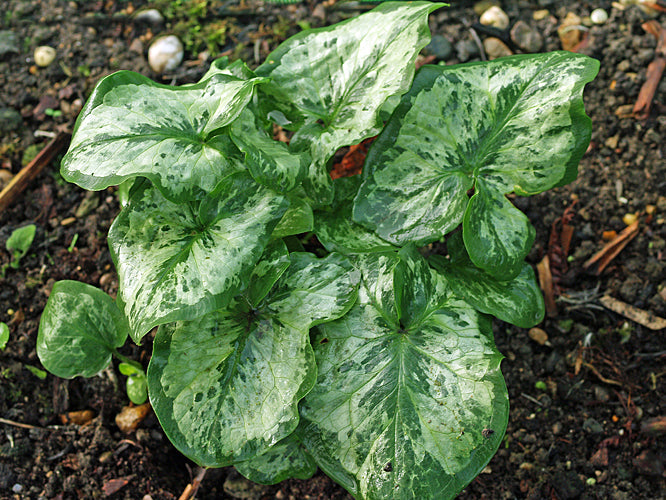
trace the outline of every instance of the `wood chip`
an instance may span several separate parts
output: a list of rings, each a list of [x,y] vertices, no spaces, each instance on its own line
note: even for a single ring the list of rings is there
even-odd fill
[[[657,38],[657,46],[655,50],[655,58],[648,66],[646,75],[646,79],[640,90],[637,100],[633,108],[633,113],[637,119],[645,119],[649,116],[654,96],[657,90],[663,74],[666,69],[666,30],[655,19],[642,24],[643,29]]]
[[[549,258],[547,254],[537,265],[537,269],[540,287],[544,294],[546,312],[549,317],[553,317],[557,316],[557,308],[555,300],[552,275],[550,269]]]
[[[118,478],[116,479],[112,479],[104,483],[102,487],[103,492],[106,497],[110,496],[117,492],[124,487],[129,483],[129,478]]]
[[[643,421],[641,424],[641,432],[651,435],[657,436],[661,436],[666,434],[666,416],[659,416]]]
[[[637,308],[607,295],[599,299],[602,305],[610,310],[619,314],[651,330],[657,330],[666,329],[666,319],[657,316],[647,311]]]

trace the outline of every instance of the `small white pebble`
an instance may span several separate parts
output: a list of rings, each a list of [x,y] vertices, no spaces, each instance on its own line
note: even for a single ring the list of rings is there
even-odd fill
[[[503,30],[508,28],[510,21],[508,15],[500,8],[496,6],[492,6],[483,13],[480,18],[480,23],[484,25],[496,27],[497,28]]]
[[[598,25],[603,24],[608,20],[608,16],[607,12],[603,9],[602,8],[598,8],[594,10],[590,13],[590,18],[593,23]]]
[[[135,14],[135,20],[147,23],[156,25],[160,24],[164,22],[164,18],[160,12],[156,9],[146,9]]]
[[[23,486],[20,484],[17,483],[12,486],[12,490],[13,492],[18,494],[19,493],[23,490]]]
[[[54,60],[56,55],[56,51],[54,48],[47,46],[40,46],[35,49],[33,56],[36,65],[42,67],[46,67],[50,65]]]
[[[181,42],[175,35],[170,35],[156,39],[150,47],[148,53],[148,61],[151,68],[155,72],[160,74],[166,71],[172,71],[181,63],[184,55],[184,50]]]

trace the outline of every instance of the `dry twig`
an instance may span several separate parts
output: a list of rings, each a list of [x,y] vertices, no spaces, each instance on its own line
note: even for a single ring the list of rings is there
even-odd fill
[[[199,467],[196,477],[193,479],[192,483],[188,484],[180,496],[178,500],[188,500],[192,499],[195,495],[200,485],[203,480],[207,470],[205,467]]]
[[[638,220],[627,227],[587,261],[583,264],[583,268],[587,270],[594,269],[592,274],[600,275],[607,266],[620,252],[638,233]],[[596,267],[592,267],[596,264]]]
[[[0,193],[0,212],[4,211],[18,196],[27,186],[50,162],[58,153],[66,147],[69,142],[70,134],[65,132],[59,132],[54,139],[50,141],[38,155],[15,176],[11,180]]]
[[[642,24],[643,29],[657,38],[657,44],[654,60],[649,64],[647,69],[646,80],[640,90],[639,95],[633,109],[634,116],[639,119],[646,119],[649,115],[653,99],[665,69],[666,69],[666,30],[655,19]]]

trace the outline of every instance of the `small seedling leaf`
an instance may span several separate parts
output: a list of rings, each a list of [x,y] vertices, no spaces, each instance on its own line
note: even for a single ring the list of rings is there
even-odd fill
[[[7,324],[3,322],[0,322],[0,350],[4,350],[9,340],[10,332],[9,328]]]
[[[59,281],[54,285],[41,317],[37,340],[37,353],[41,362],[48,371],[62,378],[73,378],[77,376],[91,377],[107,367],[116,348],[123,345],[127,337],[129,330],[126,320],[111,297],[102,291],[90,285],[74,281]]]

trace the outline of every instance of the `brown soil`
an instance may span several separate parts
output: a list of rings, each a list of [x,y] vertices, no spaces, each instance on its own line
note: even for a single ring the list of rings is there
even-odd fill
[[[650,117],[639,122],[630,113],[655,52],[656,40],[640,27],[646,16],[638,7],[612,8],[610,0],[576,1],[529,0],[503,3],[512,22],[523,20],[543,34],[545,51],[561,48],[556,29],[569,11],[584,17],[600,6],[611,15],[605,25],[585,27],[585,40],[578,50],[602,61],[599,77],[585,89],[586,108],[593,121],[592,143],[580,166],[580,177],[570,185],[536,197],[514,199],[537,228],[536,244],[528,260],[535,265],[548,252],[560,258],[553,265],[559,285],[558,313],[540,325],[549,339],[542,346],[524,330],[496,322],[497,347],[506,355],[503,368],[513,405],[504,445],[479,477],[460,496],[466,499],[657,499],[666,497],[664,431],[649,432],[651,422],[665,418],[664,366],[666,337],[604,308],[598,297],[608,295],[654,315],[666,317],[666,184],[664,95],[666,76],[658,87]],[[62,181],[55,161],[0,216],[0,265],[10,260],[4,244],[13,230],[29,223],[37,224],[37,236],[29,254],[0,281],[0,320],[10,324],[10,340],[0,361],[0,498],[51,499],[89,498],[176,499],[196,473],[196,468],[171,447],[153,416],[131,434],[122,434],[113,420],[127,402],[121,377],[111,369],[90,380],[61,380],[49,375],[43,381],[26,368],[40,365],[34,350],[39,319],[53,282],[63,279],[81,280],[113,293],[117,286],[104,236],[119,209],[113,189],[90,194]],[[184,28],[177,17],[161,28],[133,21],[127,9],[171,2],[124,1],[6,0],[1,14],[0,30],[12,30],[18,39],[15,51],[0,53],[0,110],[14,113],[14,125],[3,113],[0,146],[0,168],[17,173],[58,128],[71,128],[79,108],[99,78],[117,69],[131,69],[159,79],[147,66],[145,55],[149,34]],[[283,38],[298,31],[304,21],[315,27],[358,13],[359,9],[343,10],[344,3],[323,9],[314,2],[285,6],[246,2],[240,10],[236,1],[209,1],[202,23],[225,22],[227,37],[213,49],[256,64]],[[329,499],[350,497],[321,473],[308,481],[289,481],[273,487],[253,487],[229,469],[208,470],[196,498]],[[434,13],[430,28],[454,45],[447,64],[479,58],[469,27],[478,18],[467,3]],[[622,231],[627,213],[639,214],[639,233],[599,276],[584,272],[583,263],[603,246],[604,231]],[[199,55],[207,46],[195,38],[184,64],[162,81],[180,84],[198,80],[211,60]],[[573,205],[573,235],[568,256],[549,245],[551,226]],[[40,44],[57,48],[57,60],[45,69],[34,66],[31,53]],[[61,422],[60,416],[76,410],[93,410],[95,418],[84,425]],[[147,365],[151,349],[148,341],[143,347],[127,346],[125,353]],[[547,7],[551,13],[535,21],[534,12]],[[656,19],[666,26],[666,12]]]

